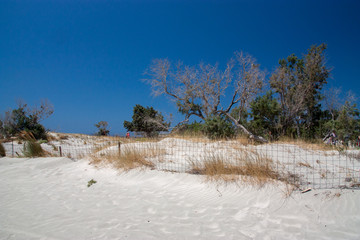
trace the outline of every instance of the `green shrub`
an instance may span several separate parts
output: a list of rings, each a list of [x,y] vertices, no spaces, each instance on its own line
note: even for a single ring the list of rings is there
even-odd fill
[[[170,124],[169,122],[165,122],[164,118],[161,113],[157,111],[152,107],[146,107],[146,108],[142,106],[137,104],[133,109],[132,122],[126,121],[123,122],[124,127],[127,131],[134,132],[140,132],[144,133],[146,137],[157,137],[161,131],[169,131]]]
[[[0,141],[0,157],[5,157],[6,155],[5,149],[2,143]]]
[[[0,135],[6,138],[17,135],[24,131],[31,133],[37,140],[42,139],[47,139],[47,135],[46,130],[39,122],[52,114],[53,110],[51,105],[45,102],[43,102],[39,108],[35,108],[31,109],[27,107],[27,104],[19,104],[19,108],[5,112],[5,120],[0,122]]]
[[[177,127],[174,131],[174,133],[182,135],[202,135],[203,127],[203,123],[194,121],[196,122],[190,123],[184,123]]]
[[[24,148],[23,153],[25,157],[40,157],[45,156],[45,153],[40,144],[34,141],[26,141],[24,144]]]
[[[107,129],[108,125],[108,122],[104,121],[101,121],[96,124],[95,125],[96,128],[98,128],[98,132],[95,134],[98,136],[108,136],[110,132],[111,131]]]
[[[223,117],[224,116],[211,116],[205,120],[205,122],[203,125],[203,133],[211,139],[216,139],[229,138],[234,137],[235,133],[235,130],[231,122]]]
[[[87,187],[89,187],[94,184],[98,182],[93,179],[92,178],[89,182],[88,180],[88,184]]]
[[[48,141],[43,139],[41,140],[39,140],[38,143],[40,144],[44,143],[48,143]]]

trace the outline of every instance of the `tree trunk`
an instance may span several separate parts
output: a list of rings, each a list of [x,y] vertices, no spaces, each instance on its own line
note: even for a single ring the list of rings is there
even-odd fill
[[[267,143],[268,143],[268,140],[260,136],[255,135],[252,133],[235,119],[235,118],[230,115],[229,113],[223,112],[235,125],[236,127],[241,129],[249,138],[254,140],[258,142]]]

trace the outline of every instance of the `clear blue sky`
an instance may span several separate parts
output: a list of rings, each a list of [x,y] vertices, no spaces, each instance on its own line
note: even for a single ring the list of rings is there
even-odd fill
[[[191,0],[145,1],[78,1],[74,0],[42,1],[32,1],[0,0],[0,113],[16,106],[16,100],[21,99],[31,105],[39,104],[42,99],[48,99],[55,107],[55,113],[42,123],[49,129],[62,132],[92,133],[96,131],[94,124],[102,120],[109,122],[112,134],[124,134],[123,120],[131,120],[133,106],[137,104],[152,106],[166,115],[176,112],[176,107],[165,97],[152,98],[149,86],[142,82],[144,72],[152,59],[167,57],[171,60],[181,60],[186,64],[192,65],[201,62],[225,64],[235,51],[244,51],[255,57],[264,69],[271,73],[277,66],[279,58],[284,58],[293,53],[300,56],[313,44],[327,43],[328,66],[333,67],[332,77],[328,82],[329,86],[342,87],[343,91],[351,90],[360,97],[359,69],[360,65],[360,1],[351,0],[292,1],[288,0],[208,1]]]

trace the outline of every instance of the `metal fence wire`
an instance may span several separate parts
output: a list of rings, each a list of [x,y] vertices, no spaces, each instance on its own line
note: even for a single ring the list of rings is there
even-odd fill
[[[334,188],[360,188],[360,150],[354,147],[338,146],[331,146],[324,144],[310,144],[298,141],[280,141],[263,144],[256,144],[248,142],[245,138],[215,141],[202,137],[170,136],[165,136],[155,139],[140,138],[98,137],[79,134],[59,137],[49,142],[41,143],[42,148],[47,152],[48,156],[70,158],[74,160],[87,159],[92,157],[105,158],[112,156],[121,156],[129,152],[136,152],[140,154],[148,161],[153,163],[154,169],[183,173],[200,173],[196,169],[204,168],[208,162],[222,162],[226,168],[237,167],[243,167],[250,163],[255,163],[261,166],[270,166],[272,171],[276,172],[283,178],[303,188],[327,189]],[[22,157],[24,150],[24,142],[15,141],[3,143],[8,157]]]

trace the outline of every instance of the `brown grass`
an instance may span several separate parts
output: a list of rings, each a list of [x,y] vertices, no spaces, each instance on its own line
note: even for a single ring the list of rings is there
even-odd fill
[[[215,142],[220,140],[212,140],[208,139],[205,135],[201,134],[196,135],[196,134],[177,134],[171,134],[169,137],[177,139],[180,139],[190,141],[196,143],[202,143]]]
[[[206,175],[207,179],[211,181],[232,182],[240,180],[249,183],[258,185],[262,185],[267,182],[279,179],[279,175],[274,169],[271,160],[256,153],[247,152],[243,152],[239,158],[237,159],[230,160],[220,155],[216,154],[210,154],[204,157],[203,161],[191,161],[192,167],[190,173]]]
[[[275,142],[278,143],[291,144],[296,145],[304,149],[311,150],[317,150],[322,151],[335,150],[337,149],[336,146],[331,145],[323,143],[320,139],[316,140],[306,141],[302,139],[294,139],[286,137],[282,137],[277,141]]]
[[[116,168],[126,171],[136,168],[146,167],[151,169],[155,168],[155,164],[147,159],[147,158],[156,156],[160,153],[155,150],[157,149],[148,149],[140,150],[133,148],[125,148],[119,153],[106,153],[100,156],[92,155],[91,163],[95,165],[106,165],[110,164]]]
[[[26,157],[42,157],[46,156],[46,152],[42,149],[41,145],[37,142],[29,140],[30,141],[26,141],[24,145],[23,155]]]
[[[252,140],[251,142],[247,136],[238,136],[235,140],[240,144],[245,146],[249,145],[253,145],[255,144]]]
[[[305,162],[301,162],[297,164],[301,167],[313,168],[309,163]]]

